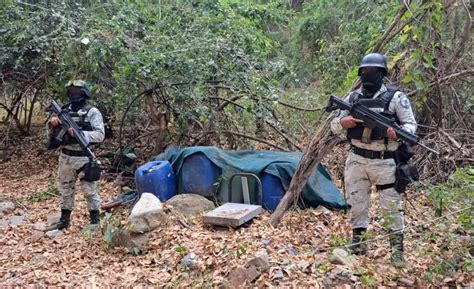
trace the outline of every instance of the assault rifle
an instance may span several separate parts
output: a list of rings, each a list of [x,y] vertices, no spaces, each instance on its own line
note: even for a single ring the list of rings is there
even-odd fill
[[[79,127],[76,122],[72,120],[69,114],[66,110],[63,110],[61,106],[54,100],[52,100],[50,105],[47,107],[46,111],[52,112],[56,114],[60,120],[63,131],[62,135],[67,132],[71,127],[73,131],[75,138],[84,152],[86,152],[89,157],[90,161],[95,161],[96,157],[90,148],[88,143],[84,137],[82,130]],[[58,134],[57,138],[58,136],[62,134]]]
[[[333,111],[337,109],[345,110],[349,111],[354,118],[361,119],[363,122],[364,127],[372,129],[377,127],[381,129],[386,130],[389,128],[393,128],[395,131],[399,139],[400,139],[411,145],[417,144],[428,150],[437,154],[439,154],[438,152],[428,147],[420,142],[417,136],[408,132],[399,126],[397,122],[379,113],[372,110],[361,103],[351,104],[335,96],[331,96],[328,105],[325,110],[329,112]]]

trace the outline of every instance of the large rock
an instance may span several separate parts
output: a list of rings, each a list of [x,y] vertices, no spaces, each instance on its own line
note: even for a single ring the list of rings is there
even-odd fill
[[[174,208],[185,216],[189,216],[207,212],[216,208],[213,202],[200,195],[196,194],[181,194],[173,197],[165,203]]]
[[[10,216],[9,219],[10,225],[15,226],[17,226],[23,224],[24,219],[25,217],[21,215],[17,215],[13,216]]]
[[[340,248],[337,248],[333,250],[331,258],[331,262],[335,264],[339,264],[344,265],[349,267],[353,267],[357,264],[357,260],[354,256],[350,254],[345,250]]]
[[[126,230],[119,230],[113,234],[112,238],[112,242],[113,246],[123,247],[130,248],[140,248],[142,247],[148,242],[149,236],[148,234],[132,234]]]
[[[152,230],[157,227],[164,222],[165,216],[160,200],[154,195],[150,193],[143,193],[138,201],[133,208],[131,213],[128,219],[130,226],[130,232],[135,233],[143,233],[148,232]]]
[[[1,202],[0,203],[0,215],[8,214],[12,212],[15,208],[15,204],[13,202],[9,201],[3,201]]]

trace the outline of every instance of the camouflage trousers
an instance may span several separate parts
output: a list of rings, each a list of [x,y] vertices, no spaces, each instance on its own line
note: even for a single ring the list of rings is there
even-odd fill
[[[83,173],[77,171],[89,161],[88,157],[79,157],[69,156],[61,153],[59,157],[58,177],[59,181],[58,189],[62,197],[61,209],[71,210],[74,208],[75,198],[75,185],[77,179],[82,177]],[[100,206],[100,198],[98,192],[98,182],[89,182],[81,180],[80,183],[86,198],[89,210],[99,210]]]
[[[350,152],[345,164],[345,173],[344,173],[346,188],[348,195],[348,202],[351,206],[351,222],[352,228],[367,228],[369,223],[370,193],[372,185],[381,185],[390,184],[395,182],[395,173],[396,165],[394,159],[368,159]],[[401,211],[402,207],[402,195],[397,192],[394,188],[389,188],[378,191],[380,198],[380,203],[383,213],[384,223],[388,229],[395,230],[401,230],[404,226],[404,218]]]

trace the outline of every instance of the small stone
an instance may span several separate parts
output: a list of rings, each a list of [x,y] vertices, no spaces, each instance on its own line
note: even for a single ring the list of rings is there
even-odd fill
[[[261,240],[261,241],[264,246],[268,246],[269,245],[271,241],[266,239],[265,239]]]
[[[254,280],[257,279],[260,274],[255,268],[255,267],[252,266],[248,268],[244,268],[240,267],[235,269],[229,274],[228,279],[229,277],[229,282],[232,284],[233,288],[242,288],[247,282],[247,285]]]
[[[284,278],[284,274],[282,269],[280,267],[276,272],[273,277],[273,279],[282,279]]]
[[[350,277],[350,280],[354,283],[358,282],[359,281],[359,277],[354,275]]]
[[[0,203],[0,215],[2,214],[6,214],[4,215],[11,213],[15,208],[15,204],[13,202],[9,201],[3,201],[1,202]]]
[[[34,243],[41,239],[41,238],[45,236],[45,233],[41,231],[36,231],[28,238],[27,242],[30,243]]]
[[[9,221],[10,225],[15,226],[17,226],[23,224],[24,218],[24,216],[20,216],[22,215],[18,216],[11,216],[9,217]]]
[[[262,253],[262,254],[255,258],[247,262],[246,267],[249,267],[254,266],[258,271],[263,272],[267,271],[270,267],[269,258],[268,254],[265,252]]]
[[[33,224],[33,229],[39,231],[44,231],[46,229],[46,225],[43,223],[37,223]]]
[[[325,288],[331,288],[332,286],[332,279],[329,277],[328,276],[324,276],[323,279],[323,284]]]
[[[189,253],[181,259],[181,265],[182,265],[188,268],[192,268],[196,267],[197,262],[198,258],[198,256],[197,255],[193,253]]]
[[[398,281],[403,284],[407,286],[414,286],[415,282],[415,281],[405,278],[400,278]]]
[[[58,230],[56,229],[54,230],[53,230],[46,232],[46,235],[51,238],[53,239],[54,238],[64,235],[64,232],[62,230]]]
[[[355,266],[357,263],[357,259],[353,256],[343,249],[339,248],[337,248],[333,250],[331,258],[331,262],[334,264],[339,264],[351,267]]]
[[[290,247],[289,249],[288,247],[288,252],[292,255],[297,255],[298,253],[297,249],[294,247]]]
[[[298,268],[304,272],[310,265],[310,262],[306,261],[299,261],[297,264]]]
[[[7,228],[9,224],[10,223],[8,218],[2,218],[4,219],[0,219],[0,228]]]
[[[57,213],[49,216],[48,215],[47,221],[47,225],[50,226],[55,224],[59,222],[60,216],[61,215]]]
[[[186,216],[190,216],[208,212],[216,208],[213,202],[202,196],[197,194],[180,194],[173,197],[166,202],[166,204],[171,206],[179,212]]]

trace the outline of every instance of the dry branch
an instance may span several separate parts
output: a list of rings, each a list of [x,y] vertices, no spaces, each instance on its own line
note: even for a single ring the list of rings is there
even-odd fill
[[[295,173],[291,181],[288,192],[284,196],[276,209],[272,215],[270,220],[270,224],[275,227],[279,224],[285,212],[300,196],[306,184],[307,180],[321,160],[331,151],[338,142],[338,138],[332,135],[330,128],[330,122],[334,117],[332,113],[331,115],[321,127],[317,133],[312,139],[309,145],[307,146],[299,163]]]

